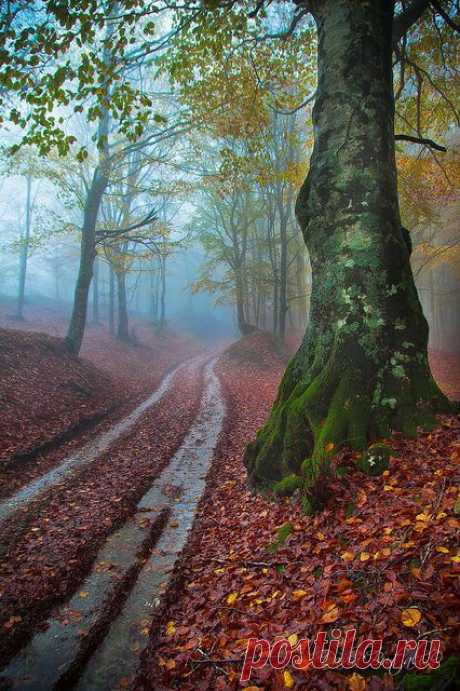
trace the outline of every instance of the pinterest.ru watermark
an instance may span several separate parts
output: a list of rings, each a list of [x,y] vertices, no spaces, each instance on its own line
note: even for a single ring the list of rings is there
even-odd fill
[[[440,640],[412,639],[401,639],[397,641],[393,657],[384,657],[383,652],[383,639],[364,639],[356,642],[356,629],[349,629],[344,634],[338,629],[333,629],[328,636],[325,632],[319,632],[314,639],[297,639],[294,646],[288,638],[280,638],[271,643],[267,640],[252,638],[248,640],[240,681],[244,683],[249,681],[252,671],[261,669],[268,664],[274,669],[281,670],[291,665],[295,669],[305,671],[310,668],[317,669],[384,669],[395,673],[410,667],[420,670],[432,670],[439,667],[441,659],[440,649],[441,645]]]

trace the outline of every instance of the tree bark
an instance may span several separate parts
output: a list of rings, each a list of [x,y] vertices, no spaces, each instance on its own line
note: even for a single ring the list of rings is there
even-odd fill
[[[25,289],[30,238],[32,206],[31,198],[32,180],[31,176],[27,175],[27,182],[26,205],[26,216],[25,229],[22,241],[20,255],[19,277],[18,296],[15,318],[19,320],[23,320],[24,316],[23,312],[24,308],[25,294]]]
[[[115,321],[114,317],[115,303],[115,281],[114,270],[112,264],[109,264],[109,330],[112,335],[115,333]]]
[[[157,305],[158,317],[158,325],[160,330],[166,326],[166,254],[162,254],[159,258],[159,266],[160,270],[159,279],[159,295],[157,292],[157,299],[160,303]]]
[[[287,220],[284,208],[280,205],[279,213],[280,219],[280,272],[278,316],[277,323],[278,327],[276,337],[280,345],[284,344],[286,329],[286,319],[288,308],[287,286],[288,278],[288,248],[287,225]]]
[[[93,324],[99,324],[99,263],[96,255],[94,260],[93,283]]]
[[[129,331],[129,324],[127,307],[126,288],[126,274],[122,271],[116,271],[118,306],[118,315],[117,338],[122,341],[128,342],[130,340]]]
[[[252,485],[267,488],[291,474],[297,474],[311,505],[326,485],[330,457],[343,445],[362,450],[374,439],[388,437],[393,429],[413,437],[419,428],[435,425],[434,413],[450,406],[432,378],[427,359],[428,326],[421,309],[411,270],[409,233],[401,228],[394,149],[394,105],[392,75],[392,4],[382,0],[320,0],[311,3],[318,28],[318,94],[313,113],[315,141],[309,172],[297,198],[296,213],[310,255],[313,279],[310,318],[302,345],[287,369],[269,419],[246,451],[245,460]]]
[[[80,263],[75,292],[72,314],[65,341],[67,349],[78,356],[82,343],[86,321],[89,291],[93,273],[93,265],[96,254],[96,223],[103,194],[108,184],[108,175],[104,172],[103,167],[99,166],[95,169],[91,185],[86,198],[82,231]]]

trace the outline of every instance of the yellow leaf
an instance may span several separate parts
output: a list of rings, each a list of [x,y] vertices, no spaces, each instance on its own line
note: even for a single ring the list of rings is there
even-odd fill
[[[390,535],[393,530],[393,528],[391,527],[385,527],[383,531],[385,535]]]
[[[360,557],[360,561],[362,562],[366,561],[370,559],[370,557],[369,553],[363,552],[361,552]]]
[[[325,451],[328,453],[332,451],[335,447],[335,444],[332,442],[328,442],[325,447]]]
[[[235,603],[237,601],[238,597],[238,593],[234,592],[234,593],[229,594],[227,598],[227,604],[231,605]]]
[[[288,637],[289,644],[290,642],[291,647],[295,647],[297,645],[298,641],[298,636],[295,632]]]
[[[421,513],[416,516],[416,520],[419,521],[426,521],[424,522],[431,520],[431,514]]]
[[[449,549],[446,549],[448,548],[442,546],[438,546],[437,548],[436,546],[436,551],[440,553],[447,554],[449,553]]]
[[[455,563],[460,563],[460,556],[456,555],[458,556],[455,556],[451,557],[451,561]]]
[[[83,599],[87,597],[90,594],[86,591],[80,591],[79,593],[79,597],[83,598]]]
[[[366,681],[364,677],[357,673],[353,673],[353,674],[348,680],[348,688],[352,691],[363,691],[366,687]]]
[[[390,492],[395,490],[394,489],[392,486],[388,485],[384,485],[384,491]]]
[[[436,519],[437,521],[442,519],[446,517],[447,515],[447,513],[443,512],[439,512],[436,517]]]
[[[416,608],[407,608],[401,612],[401,620],[403,624],[407,627],[415,627],[420,621],[422,617],[421,612]]]
[[[171,621],[167,623],[166,630],[166,634],[167,636],[171,636],[175,635],[176,631],[174,621]]]
[[[339,610],[337,606],[332,606],[332,608],[324,614],[321,618],[321,622],[324,623],[330,623],[334,622],[338,619],[339,615]]]
[[[315,535],[316,538],[322,541],[326,539],[324,533],[320,532],[322,531],[317,531]]]
[[[214,570],[215,575],[216,574],[220,574],[225,572],[225,569],[223,568],[218,568]]]
[[[293,677],[289,671],[285,670],[283,674],[283,679],[285,688],[289,688],[289,689],[294,687],[295,681]]]
[[[417,532],[422,532],[429,528],[429,524],[426,522],[420,521],[415,523],[414,530]]]
[[[298,600],[302,598],[306,595],[307,595],[307,591],[301,589],[297,589],[292,592],[292,595],[295,600]]]
[[[351,552],[347,551],[341,554],[341,559],[345,561],[352,561],[354,558],[354,554]]]

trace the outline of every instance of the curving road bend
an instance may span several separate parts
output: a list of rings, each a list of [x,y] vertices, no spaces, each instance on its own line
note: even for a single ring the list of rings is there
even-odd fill
[[[60,466],[23,489],[7,502],[16,502],[7,507],[10,516],[19,503],[27,504],[30,498],[77,472],[80,467],[96,461],[99,455],[125,433],[135,434],[146,410],[161,400],[184,370],[191,366],[203,375],[203,387],[199,407],[178,448],[138,502],[133,515],[117,530],[111,533],[101,546],[91,569],[74,594],[47,619],[45,630],[39,630],[2,671],[0,680],[6,687],[38,690],[76,687],[81,690],[117,688],[120,678],[133,679],[137,671],[139,656],[147,642],[150,624],[177,558],[185,544],[205,485],[205,480],[225,417],[225,408],[220,384],[214,369],[216,359],[207,355],[182,364],[167,376],[158,389],[128,417]]]

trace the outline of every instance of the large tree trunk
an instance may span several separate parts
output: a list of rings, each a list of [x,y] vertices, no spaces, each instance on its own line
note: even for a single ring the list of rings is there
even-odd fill
[[[93,265],[96,254],[96,224],[102,197],[109,181],[106,175],[99,165],[94,173],[91,185],[86,198],[82,231],[80,263],[75,292],[72,314],[65,341],[68,350],[75,354],[79,354],[83,338],[86,321],[89,291],[93,273]]]
[[[27,268],[27,264],[29,251],[31,224],[32,206],[31,196],[32,184],[32,179],[29,174],[27,178],[26,215],[25,230],[23,235],[20,253],[19,278],[18,295],[15,318],[19,320],[23,320],[25,315],[23,315],[25,296],[25,291]]]
[[[298,474],[307,494],[313,499],[329,466],[328,459],[343,444],[362,450],[373,439],[387,437],[394,429],[415,436],[418,426],[433,425],[435,413],[449,405],[431,377],[427,357],[428,327],[421,308],[410,267],[410,238],[401,226],[398,202],[393,129],[394,107],[392,79],[392,4],[384,0],[319,0],[313,4],[318,28],[318,94],[313,113],[315,141],[309,173],[297,199],[296,213],[311,259],[313,279],[310,319],[302,345],[285,373],[269,419],[247,451],[245,460],[252,485],[269,488],[289,474]]]

